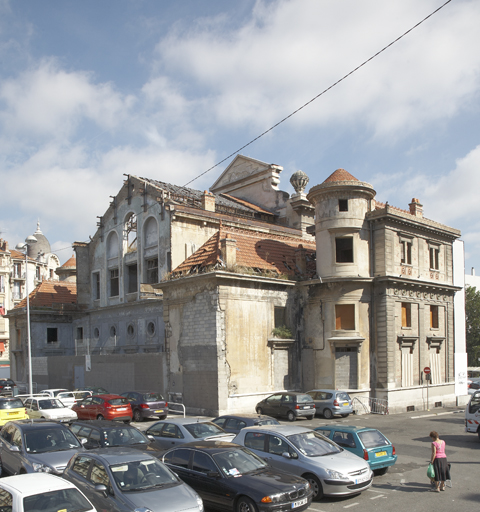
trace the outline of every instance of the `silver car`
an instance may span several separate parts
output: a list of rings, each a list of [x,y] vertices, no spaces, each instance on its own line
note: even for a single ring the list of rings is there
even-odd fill
[[[300,476],[308,480],[314,492],[314,500],[318,501],[324,496],[344,496],[359,493],[369,488],[372,484],[373,474],[368,463],[359,457],[343,449],[327,438],[320,434],[305,427],[285,425],[271,425],[249,427],[242,429],[232,441],[248,448],[268,462],[271,466]]]
[[[316,414],[321,414],[326,419],[331,419],[333,416],[338,415],[345,417],[353,413],[353,407],[351,398],[346,391],[325,389],[318,389],[305,392],[312,397],[315,404]]]
[[[25,473],[43,472],[61,475],[71,457],[79,451],[85,451],[81,443],[66,426],[58,423],[42,420],[19,420],[6,423],[0,432],[0,447],[1,475],[13,475]]]
[[[236,434],[226,432],[214,423],[201,418],[189,417],[191,418],[174,418],[157,422],[147,429],[146,434],[153,437],[157,444],[164,449],[168,449],[180,444],[188,443],[201,440],[205,441],[210,440],[226,441],[230,443]]]
[[[73,483],[89,498],[98,510],[113,512],[130,512],[134,511],[143,512],[203,512],[203,502],[199,495],[156,458],[146,452],[142,452],[132,448],[104,448],[78,455],[72,458],[63,476],[67,480]]]

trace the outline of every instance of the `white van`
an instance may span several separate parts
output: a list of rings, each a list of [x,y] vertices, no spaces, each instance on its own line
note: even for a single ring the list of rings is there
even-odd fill
[[[477,433],[480,441],[480,391],[476,391],[471,397],[469,402],[466,408],[465,415],[465,431],[472,433]]]

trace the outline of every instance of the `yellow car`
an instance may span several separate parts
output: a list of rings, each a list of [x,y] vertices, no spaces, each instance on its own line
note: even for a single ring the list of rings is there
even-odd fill
[[[0,397],[0,426],[4,425],[9,421],[15,420],[30,419],[26,412],[26,409],[19,397]]]

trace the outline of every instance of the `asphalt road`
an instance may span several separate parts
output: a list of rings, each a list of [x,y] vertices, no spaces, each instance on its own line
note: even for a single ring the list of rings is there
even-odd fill
[[[412,512],[433,510],[437,512],[464,511],[478,510],[480,502],[480,442],[477,434],[467,434],[464,430],[464,408],[449,408],[427,412],[390,415],[366,415],[337,418],[328,421],[320,417],[310,421],[302,419],[296,421],[297,425],[316,427],[322,425],[338,423],[378,428],[394,444],[398,458],[397,463],[384,476],[375,476],[372,487],[359,495],[346,498],[325,498],[313,504],[308,510],[312,512],[328,512],[346,510],[350,512],[395,511],[407,510]],[[439,493],[431,492],[430,482],[426,474],[431,452],[429,432],[433,430],[437,431],[441,439],[445,440],[448,461],[451,465],[452,486]],[[143,430],[155,422],[148,421],[134,425]]]

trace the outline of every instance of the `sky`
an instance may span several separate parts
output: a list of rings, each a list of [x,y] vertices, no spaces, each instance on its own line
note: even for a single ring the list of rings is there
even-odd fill
[[[81,0],[0,0],[0,235],[13,247],[35,231],[38,223],[63,263],[73,254],[71,243],[90,239],[112,196],[118,193],[127,174],[184,185],[230,155],[338,81],[442,5],[446,0],[257,0]],[[273,130],[241,151],[246,156],[283,166],[280,189],[293,193],[289,178],[299,168],[309,176],[309,188],[323,182],[335,169],[342,168],[376,188],[377,200],[406,209],[414,196],[423,204],[424,216],[462,230],[467,274],[473,266],[480,274],[480,1],[453,0],[418,27]],[[209,189],[233,157],[188,185],[194,189]]]

